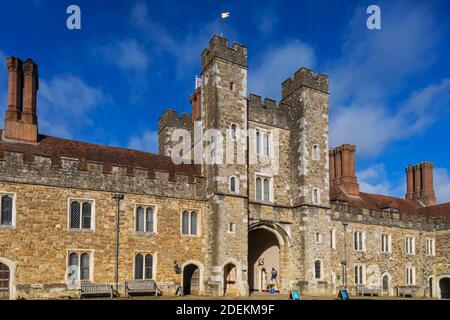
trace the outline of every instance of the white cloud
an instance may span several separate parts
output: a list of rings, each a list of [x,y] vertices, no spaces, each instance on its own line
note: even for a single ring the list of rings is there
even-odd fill
[[[367,103],[363,105],[357,104],[346,107],[342,107],[335,111],[330,124],[330,146],[336,146],[345,143],[349,143],[356,144],[358,148],[358,154],[369,157],[378,155],[391,143],[405,139],[413,135],[421,133],[437,120],[439,115],[443,113],[446,105],[450,104],[450,79],[445,79],[437,84],[432,84],[427,87],[415,92],[395,111],[391,111],[384,104],[372,105]]]
[[[89,112],[108,100],[101,90],[90,86],[81,79],[69,74],[64,74],[53,77],[49,81],[41,79],[38,94],[38,107],[40,132],[43,133],[60,137],[71,138],[79,130],[86,130],[86,127],[93,124]]]
[[[412,93],[407,100],[393,105],[394,97],[405,88],[410,77],[426,70],[433,63],[435,50],[440,34],[432,12],[426,4],[412,6],[404,2],[397,2],[384,3],[382,30],[374,32],[364,28],[365,22],[364,8],[356,9],[354,17],[349,25],[348,32],[343,48],[343,57],[333,63],[334,67],[330,67],[330,145],[334,146],[346,143],[357,144],[360,156],[376,157],[390,144],[424,132],[441,114],[450,100],[450,79],[443,79],[438,83],[431,83]]]
[[[142,135],[130,137],[128,144],[128,148],[145,151],[148,152],[157,153],[158,145],[158,133],[155,131],[145,131]]]
[[[256,58],[256,62],[252,63],[253,68],[249,70],[249,84],[250,92],[270,98],[279,100],[281,95],[281,83],[289,77],[291,77],[299,67],[315,68],[315,61],[314,50],[308,45],[298,40],[293,40],[282,45],[270,48],[263,53],[262,56]]]
[[[133,71],[138,73],[146,71],[148,67],[149,63],[148,55],[144,47],[134,39],[123,39],[110,44],[100,46],[96,49],[103,57],[105,61],[116,66],[125,72]]]
[[[279,22],[279,18],[276,12],[272,8],[268,7],[264,7],[258,6],[254,11],[253,18],[253,22],[256,26],[259,31],[264,35],[269,35],[274,32]]]
[[[369,193],[384,194],[390,194],[391,187],[387,178],[386,170],[385,169],[384,164],[375,164],[363,170],[357,172],[356,174],[361,191]]]
[[[204,48],[208,45],[209,41],[214,33],[218,34],[220,29],[220,23],[217,18],[207,23],[203,23],[192,31],[187,29],[172,35],[166,27],[157,23],[150,14],[146,5],[144,2],[138,2],[133,8],[131,14],[131,22],[141,33],[145,41],[145,46],[157,54],[167,54],[175,59],[176,74],[178,78],[188,77],[193,76],[195,70],[199,71],[200,58],[200,54]],[[228,39],[233,39],[237,33],[228,25],[223,25],[223,31]]]
[[[450,202],[450,177],[449,173],[447,169],[441,168],[436,168],[434,171],[434,178],[435,190],[437,199],[437,203],[443,203]]]

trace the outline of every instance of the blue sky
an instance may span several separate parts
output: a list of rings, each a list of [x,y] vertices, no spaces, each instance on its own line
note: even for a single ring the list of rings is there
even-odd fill
[[[330,147],[345,143],[357,144],[357,171],[361,190],[404,196],[405,188],[404,167],[423,161],[433,161],[435,165],[435,185],[439,202],[450,201],[450,144],[448,130],[450,126],[450,35],[450,1],[344,1],[334,0],[288,1],[236,0],[192,1],[106,1],[0,0],[0,61],[10,55],[34,59],[40,66],[40,87],[38,99],[40,133],[97,143],[155,151],[157,140],[157,119],[166,107],[189,113],[190,107],[188,98],[194,87],[194,75],[200,73],[200,55],[213,33],[220,33],[219,12],[228,11],[232,14],[223,27],[226,38],[247,45],[249,52],[249,92],[279,99],[281,82],[303,65],[330,76]],[[79,4],[82,14],[82,30],[70,31],[66,28],[66,8],[71,4]],[[365,9],[373,3],[381,7],[381,30],[367,30]],[[0,62],[0,110],[1,124],[6,106],[6,65]]]

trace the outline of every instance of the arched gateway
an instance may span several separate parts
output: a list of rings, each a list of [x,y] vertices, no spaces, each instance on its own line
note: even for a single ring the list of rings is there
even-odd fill
[[[275,224],[259,223],[251,226],[249,230],[248,241],[248,260],[249,266],[248,275],[249,287],[250,291],[254,291],[267,292],[272,286],[276,291],[285,292],[288,290],[288,237],[283,228]],[[273,280],[272,271],[275,270],[277,275]]]

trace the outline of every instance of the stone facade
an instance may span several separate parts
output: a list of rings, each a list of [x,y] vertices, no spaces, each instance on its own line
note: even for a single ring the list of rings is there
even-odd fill
[[[21,60],[9,58],[9,104],[0,146],[0,187],[2,222],[0,229],[0,263],[9,270],[8,288],[0,288],[11,298],[54,298],[77,297],[77,284],[70,283],[70,254],[89,254],[89,265],[84,282],[115,284],[115,266],[119,267],[117,293],[124,294],[124,282],[142,279],[136,269],[138,255],[151,256],[151,263],[145,265],[145,277],[155,280],[164,295],[172,295],[180,285],[188,292],[209,295],[248,295],[251,290],[266,291],[272,287],[281,292],[298,289],[307,294],[335,295],[339,288],[345,287],[354,293],[367,289],[378,290],[379,294],[394,295],[406,288],[418,296],[444,297],[449,290],[444,283],[450,276],[449,264],[450,204],[435,205],[431,163],[424,163],[407,169],[407,194],[405,199],[360,192],[355,173],[356,146],[346,145],[330,150],[328,144],[328,77],[303,68],[281,84],[282,100],[278,102],[247,93],[247,48],[239,43],[229,47],[226,39],[215,35],[201,55],[202,84],[190,97],[193,113],[180,115],[169,109],[159,118],[159,155],[37,135],[30,135],[28,127],[38,129],[35,98],[37,90],[37,66],[30,60],[25,63],[33,66],[30,78],[22,77]],[[91,206],[90,228],[73,229],[72,224],[72,201],[88,202]],[[153,208],[152,232],[140,232],[138,207]],[[179,150],[178,128],[187,131],[190,138]],[[116,204],[112,196],[119,193],[124,196],[119,207],[119,221],[116,220]],[[170,157],[175,154],[183,158],[185,163],[175,165]],[[34,80],[21,91],[21,78]],[[411,252],[406,252],[406,239],[412,238]],[[117,253],[115,247],[117,221],[119,225]],[[276,281],[271,278],[272,267],[277,271]],[[389,239],[387,247],[383,247],[384,234]]]

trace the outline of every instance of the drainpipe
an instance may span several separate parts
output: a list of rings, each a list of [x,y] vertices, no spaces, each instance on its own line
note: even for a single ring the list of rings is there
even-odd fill
[[[347,269],[348,271],[347,264],[347,229],[348,223],[347,221],[343,221],[342,224],[344,227],[344,260],[340,263],[342,263],[343,271],[344,289],[347,290],[348,283],[347,274]]]
[[[118,270],[119,248],[119,241],[120,219],[120,202],[124,199],[124,195],[122,194],[113,194],[112,198],[115,202],[116,206],[115,223],[115,246],[114,253],[115,257],[114,274],[114,290],[117,294],[118,292]]]
[[[422,258],[423,252],[422,236],[423,234],[422,227],[420,227],[419,234],[419,260],[420,280],[420,287],[422,291],[422,296],[425,297],[425,286],[424,281],[425,273],[425,269],[423,265],[423,256]]]

